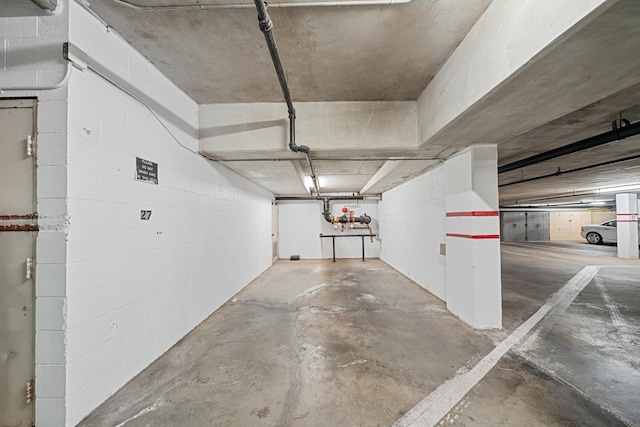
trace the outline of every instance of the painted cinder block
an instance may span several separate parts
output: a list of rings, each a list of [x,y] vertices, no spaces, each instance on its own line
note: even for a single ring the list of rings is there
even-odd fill
[[[65,100],[41,100],[38,105],[38,133],[66,133],[67,129],[68,110],[67,101]]]
[[[65,39],[55,40],[48,40],[45,44],[41,40],[36,38],[28,39],[9,39],[6,44],[7,48],[6,53],[6,69],[13,70],[25,70],[53,68],[58,68],[61,63],[62,55],[62,45]]]
[[[379,203],[380,233],[382,241],[380,258],[441,299],[445,299],[445,272],[444,256],[440,254],[439,244],[445,242],[444,170],[441,166],[383,194],[383,200]]]
[[[18,71],[14,70],[3,70],[0,74],[0,88],[5,88],[29,86],[38,86],[38,70],[22,70]],[[35,96],[37,92],[33,91],[27,92],[20,92],[20,96]],[[0,58],[4,60],[6,58]]]
[[[64,298],[48,297],[36,298],[36,318],[35,322],[36,326],[36,331],[63,331],[65,328],[66,302]]]
[[[37,36],[38,28],[37,17],[18,17],[16,18],[0,18],[0,38],[10,39],[27,38],[32,38]]]
[[[47,264],[64,264],[66,261],[66,235],[65,230],[53,231],[42,231],[38,232],[36,248],[36,257],[38,265]]]
[[[173,85],[142,57],[72,2],[70,40],[127,78],[129,72],[136,73],[138,80],[132,82],[138,92],[147,93],[177,120],[167,125],[182,141],[176,142],[151,113],[138,102],[89,72],[72,71],[67,114],[67,100],[44,102],[42,131],[68,133],[66,182],[64,186],[67,211],[63,230],[59,234],[66,263],[66,309],[61,297],[59,311],[66,314],[66,421],[57,425],[73,425],[270,265],[271,213],[271,194],[217,165],[212,165],[181,148],[178,143],[196,145],[197,105]],[[159,185],[137,182],[134,178],[136,156],[159,163]],[[50,149],[45,167],[62,159],[61,154]],[[140,221],[140,209],[153,210],[149,221]]]
[[[44,398],[37,395],[36,400],[36,425],[41,426],[51,425],[52,426],[66,426],[66,402],[64,398]]]
[[[39,166],[67,166],[67,136],[63,133],[42,133],[37,136],[36,144],[37,160]]]
[[[68,33],[68,12],[63,5],[63,9],[55,15],[46,15],[37,17],[37,26],[38,36],[42,38],[61,37],[67,37]]]
[[[36,279],[37,283],[36,290],[36,298],[41,297],[64,297],[66,294],[66,268],[64,264],[44,264],[36,263]]]
[[[36,346],[36,351],[35,355],[36,365],[58,365],[62,366],[65,362],[64,331],[37,331],[35,340]]]
[[[39,198],[56,199],[54,198],[65,199],[67,192],[67,168],[63,166],[39,166],[37,170],[37,194]]]

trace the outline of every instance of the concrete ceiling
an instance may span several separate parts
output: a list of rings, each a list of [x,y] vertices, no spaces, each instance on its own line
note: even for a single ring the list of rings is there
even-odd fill
[[[373,149],[355,144],[332,147],[310,147],[323,192],[382,192],[426,171],[464,147],[478,143],[499,143],[499,164],[505,164],[609,130],[620,112],[632,122],[640,121],[640,24],[640,2],[633,0],[609,1],[607,8],[574,31],[570,31],[532,61],[425,141],[399,141],[396,147]],[[416,101],[489,6],[492,0],[416,0],[407,4],[364,6],[270,8],[274,31],[294,102],[379,101]],[[89,0],[90,8],[135,47],[199,104],[283,102],[281,119],[286,119],[286,108],[264,39],[258,28],[255,9],[248,0],[230,0],[226,3],[249,5],[245,8],[201,10],[193,5],[219,5],[222,0],[127,0],[133,7],[120,0]],[[640,159],[514,184],[518,181],[637,154],[640,137],[632,138],[500,175],[500,200],[506,203],[573,193],[588,193],[592,188],[640,183]],[[240,148],[225,153],[201,142],[203,152],[277,195],[305,195],[304,176],[310,174],[303,156],[287,151],[286,146],[262,153]]]

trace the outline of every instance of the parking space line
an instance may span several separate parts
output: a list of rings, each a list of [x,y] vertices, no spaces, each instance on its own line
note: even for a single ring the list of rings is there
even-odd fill
[[[439,420],[446,416],[461,399],[496,365],[500,359],[534,328],[548,314],[553,310],[552,316],[556,317],[562,314],[576,297],[591,281],[599,271],[600,266],[586,266],[559,290],[549,298],[545,304],[528,319],[524,322],[470,370],[461,370],[453,377],[446,381],[394,423],[392,427],[431,427],[437,424]],[[526,341],[528,342],[532,339],[533,335]]]
[[[618,305],[614,302],[612,300],[604,283],[597,277],[593,279],[599,290],[611,317],[613,325],[620,331],[626,331],[629,326],[623,319],[618,308]]]

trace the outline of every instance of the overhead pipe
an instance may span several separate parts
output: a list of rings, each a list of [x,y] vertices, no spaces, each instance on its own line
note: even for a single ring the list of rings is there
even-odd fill
[[[626,119],[622,119],[623,125],[618,128],[617,121],[613,121],[612,126],[612,130],[589,138],[584,139],[568,145],[551,150],[520,160],[505,165],[498,168],[498,174],[505,173],[517,169],[536,164],[562,156],[591,148],[640,134],[640,121],[632,124]]]
[[[364,224],[369,224],[372,218],[365,214],[358,217],[353,216],[349,216],[345,213],[339,217],[332,217],[330,210],[330,202],[333,200],[346,200],[339,197],[323,197],[323,210],[322,214],[325,220],[330,223],[354,223],[356,222]],[[365,196],[353,196],[356,197],[362,197],[361,200],[365,200]]]
[[[67,50],[69,43],[63,43],[63,57],[66,61],[65,66],[65,73],[61,79],[57,82],[49,85],[42,85],[40,86],[36,85],[20,86],[4,87],[0,87],[0,95],[4,94],[7,91],[32,91],[55,90],[60,88],[67,84],[70,78],[72,69],[74,62],[66,56],[65,51]]]
[[[629,161],[639,159],[640,155],[634,155],[623,158],[607,161],[594,164],[571,169],[563,171],[559,170],[553,173],[546,174],[507,183],[499,185],[498,187],[504,187],[524,183],[566,174],[578,172],[586,170],[610,165]]]
[[[267,6],[264,0],[254,0],[258,14],[259,26],[264,35],[280,84],[288,109],[289,121],[289,147],[292,152],[301,152],[305,154],[310,170],[310,174],[314,184],[316,192],[319,196],[320,189],[310,153],[310,147],[303,145],[296,145],[295,138],[295,126],[296,112],[291,97],[287,83],[286,78],[279,55],[273,31],[273,24],[267,10]]]
[[[330,223],[345,223],[356,222],[364,224],[369,224],[371,221],[371,217],[365,214],[358,217],[350,217],[345,214],[340,217],[335,217],[331,216],[330,207],[330,202],[337,200],[366,200],[367,196],[361,195],[353,195],[349,196],[326,196],[322,197],[318,196],[280,196],[275,198],[276,201],[314,201],[323,200],[323,210],[322,214],[325,220]]]
[[[61,2],[58,0],[31,0],[32,2],[42,9],[46,11],[50,14],[55,14],[59,12],[61,8]]]
[[[275,199],[277,201],[315,201],[327,199],[331,201],[338,200],[359,200],[376,199],[380,199],[380,195],[369,196],[361,195],[357,195],[353,195],[333,196],[276,196]]]
[[[331,7],[354,6],[383,6],[387,5],[391,6],[411,3],[416,0],[347,0],[343,1],[320,1],[298,2],[269,3],[269,7],[274,8],[311,7]],[[243,9],[253,7],[248,3],[227,4],[191,5],[142,6],[138,5],[127,0],[111,0],[114,2],[139,11],[177,11],[200,10]]]

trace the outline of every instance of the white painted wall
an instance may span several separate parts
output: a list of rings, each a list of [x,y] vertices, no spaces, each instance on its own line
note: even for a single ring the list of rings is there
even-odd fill
[[[72,426],[220,306],[271,264],[271,194],[219,165],[212,164],[187,150],[197,147],[197,105],[112,31],[108,31],[75,2],[63,2],[63,12],[52,17],[0,18],[0,51],[7,67],[0,72],[0,88],[29,87],[33,90],[7,91],[4,96],[38,96],[37,187],[39,222],[36,263],[36,424],[46,426]],[[91,65],[155,109],[158,119],[140,103],[89,70],[73,70],[68,84],[56,90],[35,90],[62,81],[67,68],[62,57],[62,43],[68,39],[91,56]],[[159,185],[134,181],[135,156],[159,163]],[[150,221],[140,221],[141,209],[153,210]],[[183,147],[169,134],[175,135]]]
[[[447,246],[446,267],[446,295],[447,309],[475,329],[502,328],[502,318],[500,233],[498,210],[497,145],[474,145],[456,154],[445,162],[445,194]]]
[[[0,17],[0,51],[1,66],[0,71],[0,89],[5,90],[17,87],[43,87],[52,86],[63,80],[66,70],[66,65],[62,55],[62,45],[67,39],[69,9],[65,2],[61,2],[61,11],[54,15],[15,17]],[[1,97],[36,95],[36,90],[26,92],[16,93],[1,93]]]
[[[347,230],[341,233],[340,228],[336,230],[333,225],[325,221],[322,215],[323,205],[321,201],[306,202],[308,201],[292,202],[279,202],[278,208],[279,214],[279,257],[283,259],[289,259],[291,255],[300,255],[302,259],[325,259],[332,258],[332,238],[319,238],[320,233],[326,234],[367,234],[369,230]],[[332,216],[342,216],[341,208],[346,207],[355,211],[356,217],[366,213],[372,217],[371,226],[375,235],[378,230],[378,212],[377,201],[332,201],[331,206]],[[349,238],[336,238],[336,259],[343,258],[362,258],[362,239],[357,237]],[[379,239],[375,236],[372,243],[370,238],[365,238],[365,258],[379,258]]]
[[[67,200],[68,204],[66,334],[66,425],[74,425],[105,399],[175,343],[271,264],[271,194],[220,166],[211,164],[178,144],[147,108],[91,71],[74,72],[69,83]],[[140,55],[73,2],[71,8],[70,41],[88,53],[98,68],[146,100],[181,144],[192,150],[197,144],[197,105],[179,90]],[[136,156],[158,163],[159,185],[134,181]],[[153,211],[149,221],[139,220],[142,209]]]
[[[380,258],[397,270],[420,285],[439,298],[446,300],[445,283],[445,256],[440,254],[440,244],[445,244],[445,203],[444,166],[440,166],[410,181],[384,193],[378,209],[380,229],[381,245]]]
[[[36,425],[65,426],[65,365],[66,269],[66,150],[67,128],[67,87],[63,84],[58,90],[38,90],[37,88],[54,86],[63,83],[68,69],[62,56],[62,45],[68,38],[69,7],[64,1],[59,14],[42,16],[0,18],[0,56],[3,65],[0,71],[0,97],[38,97],[36,147],[37,176],[36,193],[40,228],[36,243],[36,278],[35,285],[36,307],[36,329],[35,333],[36,359]],[[10,90],[17,87],[24,90]]]

